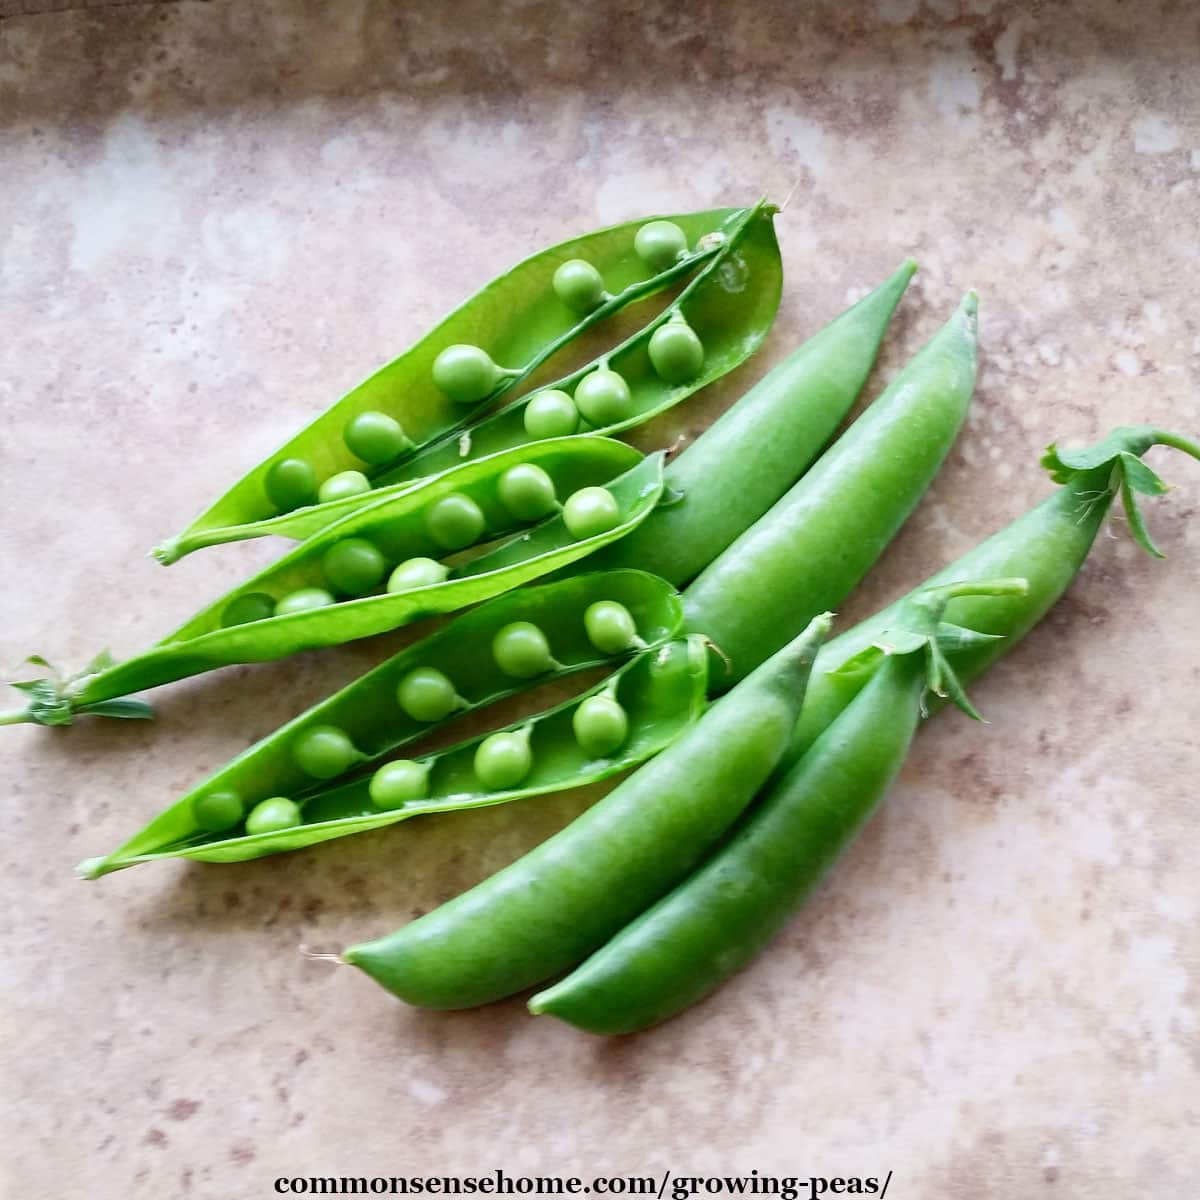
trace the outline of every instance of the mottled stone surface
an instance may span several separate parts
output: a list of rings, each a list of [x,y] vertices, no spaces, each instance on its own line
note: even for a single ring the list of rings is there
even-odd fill
[[[701,426],[806,335],[912,252],[923,269],[897,320],[872,391],[933,331],[967,285],[982,291],[983,372],[970,425],[926,502],[845,614],[867,612],[1046,493],[1035,459],[1045,441],[1090,439],[1114,423],[1155,422],[1200,432],[1200,10],[1194,4],[1108,0],[1029,6],[967,0],[808,4],[292,3],[77,4],[1,1],[0,76],[0,455],[4,483],[0,663],[9,675],[30,650],[75,667],[103,645],[131,654],[278,551],[262,543],[203,553],[165,571],[142,555],[241,470],[516,257],[570,233],[629,216],[797,192],[778,225],[788,274],[785,304],[767,349],[737,376],[638,438],[648,446]],[[267,1197],[276,1176],[469,1172],[895,1174],[888,1195],[922,1200],[1193,1195],[1200,1173],[1198,600],[1200,467],[1154,453],[1179,490],[1150,507],[1167,563],[1140,557],[1116,523],[1053,618],[974,691],[990,727],[944,715],[924,733],[888,805],[819,896],[754,967],[692,1013],[651,1035],[607,1045],[510,1004],[448,1017],[405,1010],[353,971],[301,958],[298,943],[331,949],[406,921],[507,862],[567,820],[585,798],[560,798],[410,826],[243,868],[147,867],[84,886],[71,878],[75,861],[105,849],[227,757],[384,655],[378,642],[164,688],[158,724],[4,730],[2,1194],[14,1197]]]

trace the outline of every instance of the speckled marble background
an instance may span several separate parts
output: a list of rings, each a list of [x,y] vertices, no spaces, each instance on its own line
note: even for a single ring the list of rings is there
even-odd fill
[[[515,258],[571,233],[642,213],[797,193],[778,225],[788,274],[785,303],[767,349],[735,377],[639,438],[647,446],[698,427],[910,251],[921,260],[871,391],[937,326],[967,285],[982,291],[983,372],[970,424],[928,499],[844,615],[864,614],[1046,494],[1036,455],[1052,436],[1078,443],[1117,423],[1151,421],[1200,433],[1200,9],[1188,2],[1011,5],[984,0],[880,0],[876,3],[405,3],[0,3],[0,455],[6,500],[0,537],[0,664],[10,676],[30,650],[76,667],[103,645],[131,654],[278,551],[262,543],[203,553],[165,571],[143,555],[231,478]],[[829,884],[760,962],[704,1005],[654,1034],[605,1045],[510,1004],[450,1017],[407,1011],[353,971],[301,958],[298,943],[331,949],[404,922],[494,870],[568,820],[588,797],[565,797],[408,826],[241,868],[147,867],[84,886],[73,863],[108,846],[232,754],[384,655],[381,641],[163,688],[157,726],[82,723],[67,731],[4,729],[2,1191],[5,1197],[267,1197],[279,1175],[662,1172],[894,1175],[889,1196],[929,1199],[1192,1197],[1200,1180],[1200,928],[1197,694],[1200,677],[1200,466],[1156,451],[1152,461],[1180,486],[1150,514],[1169,561],[1151,564],[1116,529],[1047,624],[974,690],[990,728],[945,715],[924,733],[888,805]]]

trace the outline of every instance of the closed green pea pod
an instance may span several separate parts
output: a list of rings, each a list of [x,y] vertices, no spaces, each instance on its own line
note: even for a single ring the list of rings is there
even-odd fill
[[[530,1011],[554,1015],[594,1034],[633,1033],[675,1015],[711,991],[757,954],[850,842],[878,804],[903,763],[920,719],[925,689],[954,698],[971,716],[977,716],[936,648],[936,633],[941,612],[951,593],[985,597],[1023,594],[1023,580],[988,580],[915,596],[888,637],[889,650],[876,652],[875,673],[854,705],[796,767],[771,783],[735,827],[730,838],[678,886],[645,911],[567,977],[529,1000]]]
[[[402,999],[429,1008],[457,1008],[486,1003],[517,992],[577,963],[685,875],[725,831],[777,763],[796,719],[813,656],[830,623],[826,616],[708,712],[696,725],[557,835],[492,878],[390,936],[349,948],[342,956]]]
[[[900,372],[884,393],[765,516],[737,539],[692,582],[685,595],[686,628],[711,637],[731,659],[730,683],[745,675],[794,634],[815,613],[836,607],[853,590],[906,520],[937,473],[964,420],[973,391],[976,366],[976,296],[969,292],[953,317]]]

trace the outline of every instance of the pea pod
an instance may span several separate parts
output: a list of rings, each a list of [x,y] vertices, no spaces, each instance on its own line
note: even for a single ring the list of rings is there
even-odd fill
[[[1200,445],[1172,433],[1147,427],[1119,428],[1091,448],[1070,452],[1051,446],[1042,461],[1061,488],[1034,509],[919,585],[925,589],[965,579],[1004,574],[1027,578],[1028,594],[984,602],[965,597],[954,600],[946,609],[947,656],[959,678],[966,683],[977,677],[1035,626],[1062,595],[1082,565],[1115,498],[1120,495],[1130,529],[1143,549],[1157,555],[1139,509],[1138,495],[1162,495],[1167,485],[1140,459],[1152,445],[1167,445],[1200,459]],[[831,666],[867,649],[895,620],[903,599],[830,641],[820,658],[787,761],[795,762],[863,687],[864,677],[828,673]]]
[[[449,431],[464,426],[472,415],[511,390],[572,339],[628,304],[659,292],[723,251],[728,232],[746,219],[750,209],[720,209],[669,218],[681,233],[683,248],[677,257],[639,255],[635,237],[645,222],[627,223],[558,244],[520,262],[450,314],[426,336],[342,398],[236,484],[185,529],[152,552],[166,565],[195,549],[247,535],[245,527],[315,501],[320,485],[351,470],[366,478],[392,466]],[[472,404],[453,399],[435,378],[442,355],[459,353],[462,360],[451,364],[460,374],[481,376],[482,385]],[[591,266],[602,285],[585,304],[556,278],[557,270],[570,261]],[[375,425],[356,434],[363,419]]]
[[[634,528],[654,508],[662,489],[662,454],[643,458],[629,446],[606,439],[577,436],[515,449],[444,474],[419,496],[398,496],[353,514],[301,544],[282,559],[208,607],[143,654],[72,681],[41,680],[29,685],[29,706],[4,720],[65,725],[80,709],[228,664],[267,661],[306,649],[339,644],[399,627],[425,616],[451,612],[499,594],[578,559]],[[430,521],[441,514],[466,523],[487,539],[515,523],[499,499],[500,482],[514,466],[537,464],[567,498],[564,511],[477,553],[442,564],[427,556],[445,530]],[[360,597],[332,603],[331,565],[337,559],[337,577],[353,595],[363,577],[348,578],[341,550],[361,551],[374,584]],[[572,499],[605,496],[609,509],[586,521],[572,520]],[[397,590],[378,592],[383,573],[394,566],[390,588],[401,575]],[[363,564],[355,559],[348,564],[358,573]]]
[[[90,878],[134,864],[168,858],[229,863],[302,848],[348,835],[381,828],[415,816],[478,808],[593,783],[639,764],[678,738],[698,717],[704,706],[707,680],[707,654],[704,639],[669,642],[637,655],[606,680],[581,696],[526,721],[398,765],[417,781],[416,794],[382,810],[375,794],[375,782],[398,764],[385,764],[375,771],[301,797],[295,804],[296,824],[256,834],[250,832],[250,817],[239,821],[231,830],[210,833],[196,827],[194,798],[185,798],[114,855],[82,864],[81,873]],[[585,750],[574,727],[579,714],[598,699],[619,709],[624,723],[619,741],[601,755]],[[506,786],[486,787],[479,774],[480,749],[506,737],[518,740],[529,758],[525,772]],[[280,782],[272,771],[255,792],[242,785],[241,795],[276,796]],[[469,666],[453,648],[446,647],[461,666]],[[241,784],[245,771],[234,775]]]
[[[941,612],[952,597],[965,596],[982,605],[988,597],[1022,595],[1023,579],[956,583],[914,594],[896,612],[896,622],[860,661],[844,665],[851,672],[874,668],[870,682],[806,755],[745,813],[729,838],[700,867],[566,977],[528,1001],[533,1014],[549,1013],[589,1032],[609,1035],[635,1032],[673,1016],[701,999],[748,963],[778,931],[797,904],[815,887],[874,811],[902,765],[922,715],[925,693],[951,699],[972,717],[977,717],[939,647],[937,633]]]
[[[837,606],[855,587],[907,519],[939,469],[963,422],[973,390],[976,361],[976,295],[971,291],[951,319],[893,380],[886,390],[773,508],[700,573],[684,594],[685,628],[711,637],[731,660],[730,682],[743,677],[792,636],[816,613]]]
[[[697,724],[562,831],[495,876],[388,937],[349,948],[342,956],[402,999],[426,1008],[459,1008],[485,1003],[517,992],[576,964],[679,880],[723,834],[773,769],[796,719],[813,655],[830,625],[828,616],[815,620],[807,631],[707,712]]]
[[[666,501],[633,533],[601,551],[596,561],[605,566],[634,566],[657,573],[678,586],[685,585],[770,509],[808,468],[829,441],[864,386],[896,307],[917,267],[909,258],[882,284],[799,347],[668,464],[664,475]]]
[[[209,545],[269,535],[303,539],[367,504],[422,484],[426,479],[463,462],[540,439],[542,435],[530,432],[530,411],[552,396],[565,408],[561,426],[548,426],[557,435],[583,431],[609,436],[654,418],[735,368],[758,350],[778,309],[782,279],[778,245],[772,223],[773,207],[762,203],[726,223],[721,248],[707,260],[676,300],[624,343],[565,376],[466,423],[459,423],[375,473],[368,489],[249,522],[204,530],[189,538],[183,552]],[[699,368],[676,382],[662,378],[652,362],[649,349],[660,329],[682,325],[692,333],[702,348]],[[629,392],[621,413],[600,422],[584,422],[573,398],[586,378],[608,371],[618,375]]]

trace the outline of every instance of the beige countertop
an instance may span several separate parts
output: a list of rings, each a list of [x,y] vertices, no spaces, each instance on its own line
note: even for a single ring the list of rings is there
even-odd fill
[[[867,613],[1049,492],[1036,458],[1052,437],[1078,444],[1119,423],[1149,422],[1200,434],[1200,8],[1184,2],[1007,5],[986,0],[692,4],[483,3],[1,3],[0,66],[0,466],[7,500],[0,530],[0,665],[10,677],[30,651],[76,668],[103,646],[131,655],[279,551],[263,542],[204,552],[164,571],[144,552],[307,419],[517,258],[568,235],[636,215],[795,194],[778,224],[787,276],[784,305],[765,350],[736,375],[637,437],[647,447],[695,430],[909,252],[922,263],[868,391],[873,394],[973,285],[981,291],[982,373],[970,422],[929,497],[843,615]],[[84,885],[72,873],[247,744],[384,656],[385,641],[224,672],[160,690],[155,726],[82,721],[68,731],[0,730],[5,792],[1,1194],[15,1198],[268,1197],[280,1176],[521,1174],[894,1175],[889,1196],[926,1200],[1056,1196],[1087,1200],[1193,1196],[1200,1176],[1200,740],[1196,738],[1200,661],[1200,465],[1158,450],[1150,460],[1180,487],[1148,509],[1167,562],[1142,557],[1115,520],[1064,604],[973,692],[989,727],[947,713],[923,732],[891,800],[827,885],[762,959],[708,1002],[652,1034],[605,1044],[510,1003],[458,1016],[408,1011],[355,971],[301,958],[298,943],[328,950],[396,926],[483,877],[564,823],[586,800],[576,795],[424,822],[238,868],[156,864]]]

